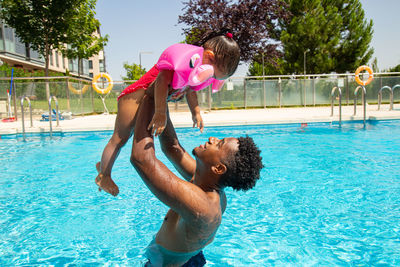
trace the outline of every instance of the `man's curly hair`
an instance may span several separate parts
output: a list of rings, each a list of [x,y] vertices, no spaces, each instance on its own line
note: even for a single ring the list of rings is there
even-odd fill
[[[239,137],[239,148],[237,152],[229,157],[224,163],[227,167],[227,171],[221,176],[220,185],[226,187],[231,187],[235,190],[241,190],[246,191],[254,187],[257,181],[260,177],[260,171],[263,167],[262,161],[262,157],[260,155],[261,151],[257,147],[252,138],[248,136],[244,137]]]

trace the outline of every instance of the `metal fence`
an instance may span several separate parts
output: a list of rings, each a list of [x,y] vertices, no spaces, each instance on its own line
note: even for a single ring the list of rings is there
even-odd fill
[[[303,75],[291,76],[275,76],[236,78],[232,78],[228,80],[221,91],[211,96],[211,103],[207,103],[210,108],[230,108],[281,107],[308,106],[329,105],[331,101],[331,90],[336,86],[341,88],[343,100],[344,104],[352,105],[354,100],[354,91],[358,85],[355,81],[354,74],[333,74],[329,75],[315,75],[303,77]],[[392,87],[400,83],[400,73],[393,74],[382,73],[375,74],[375,78],[370,84],[366,86],[367,92],[367,103],[374,104],[378,102],[378,92],[384,86]],[[394,101],[400,102],[400,90],[394,90]],[[382,103],[389,103],[390,95],[385,92],[382,99]],[[199,94],[205,94],[204,92]]]
[[[329,105],[331,101],[331,89],[336,86],[340,87],[342,92],[342,101],[344,105],[353,105],[354,91],[357,86],[353,74],[332,74],[328,75],[313,75],[249,77],[231,77],[219,92],[212,94],[210,88],[198,92],[198,99],[200,107],[204,110],[248,108],[272,108],[302,106],[308,106]],[[105,111],[101,97],[104,97],[106,106],[110,113],[117,113],[117,97],[123,89],[135,81],[114,81],[113,90],[106,96],[97,93],[91,86],[91,81],[69,77],[49,77],[50,93],[58,98],[60,112],[70,112],[75,115],[101,113]],[[13,99],[11,103],[13,111],[20,112],[19,98],[26,96],[30,98],[34,114],[39,114],[48,111],[48,101],[46,97],[46,81],[42,78],[13,78]],[[366,86],[368,104],[378,104],[378,93],[383,86],[393,87],[400,83],[400,73],[378,73],[370,84]],[[0,113],[2,117],[6,117],[7,97],[7,91],[10,87],[10,78],[4,77],[0,79]],[[184,111],[189,110],[185,100],[178,103],[169,103],[171,111]],[[382,91],[382,103],[389,103],[390,95],[387,91]],[[400,88],[394,91],[394,103],[400,103]],[[359,96],[359,104],[361,99]]]

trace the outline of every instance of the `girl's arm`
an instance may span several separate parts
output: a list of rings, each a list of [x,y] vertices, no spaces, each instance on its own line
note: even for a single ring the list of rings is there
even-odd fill
[[[173,70],[161,70],[158,75],[155,81],[154,92],[155,108],[155,112],[153,117],[147,129],[151,130],[151,134],[157,136],[161,134],[164,130],[167,122],[167,100],[169,85],[171,83],[173,75]]]
[[[193,126],[194,127],[197,125],[201,132],[203,132],[204,127],[202,118],[200,112],[200,108],[198,104],[197,95],[195,91],[191,90],[186,94],[188,105],[192,114]]]

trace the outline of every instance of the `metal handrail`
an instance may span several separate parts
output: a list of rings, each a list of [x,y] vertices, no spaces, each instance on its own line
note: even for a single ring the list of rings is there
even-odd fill
[[[398,84],[392,87],[392,94],[394,95],[394,91],[396,88],[400,88],[400,84]],[[392,99],[392,109],[393,107],[394,97]]]
[[[56,104],[56,115],[57,125],[55,126],[59,126],[59,117],[58,102],[57,98],[54,96],[50,96],[48,101],[49,105],[49,115],[50,131],[50,136],[52,136],[52,111],[51,104],[52,100],[54,100]]]
[[[338,87],[334,87],[331,92],[331,117],[333,116],[334,102],[334,96],[337,89],[339,93],[339,126],[341,125],[342,117],[342,105],[341,107],[342,94],[341,89]]]
[[[356,114],[357,102],[358,94],[357,96],[358,90],[363,88],[363,86],[360,86],[356,87],[356,88],[354,92],[354,98],[353,103],[354,101],[353,105],[354,103],[354,111],[353,116],[357,115]],[[366,91],[364,89],[362,92],[362,103],[364,103],[365,96],[364,92]]]
[[[354,96],[354,112],[353,116],[357,115],[356,114],[357,100],[357,94],[359,89],[362,89],[362,99],[364,115],[363,118],[364,128],[366,124],[366,90],[364,86],[359,86],[355,89]]]
[[[25,128],[24,113],[24,109],[23,104],[24,106],[24,100],[27,100],[29,105],[30,115],[30,127],[33,127],[32,110],[32,108],[31,103],[29,98],[25,96],[22,96],[21,99],[20,103],[21,103],[21,117],[22,127],[23,137],[25,140]]]
[[[379,90],[378,95],[378,110],[380,110],[380,107],[382,99],[382,92],[384,89],[388,89],[390,92],[390,106],[389,110],[392,110],[393,108],[393,91],[391,87],[387,86],[384,86]]]

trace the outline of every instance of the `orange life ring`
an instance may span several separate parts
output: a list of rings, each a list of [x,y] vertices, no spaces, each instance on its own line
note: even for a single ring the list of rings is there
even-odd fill
[[[355,73],[355,80],[358,84],[363,86],[367,85],[372,82],[373,78],[373,72],[371,68],[365,65],[358,67]],[[358,74],[363,71],[367,71],[369,73],[369,77],[368,77],[367,81],[364,81],[360,79],[360,75]]]
[[[93,78],[92,82],[92,86],[95,91],[100,94],[106,94],[112,90],[113,86],[113,82],[110,76],[106,73],[100,73]],[[97,84],[97,80],[101,78],[102,77],[106,78],[108,82],[108,86],[107,87],[103,89],[98,87]]]

